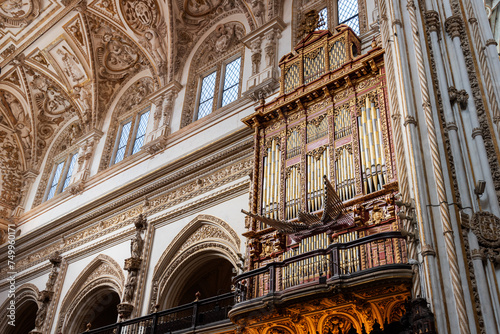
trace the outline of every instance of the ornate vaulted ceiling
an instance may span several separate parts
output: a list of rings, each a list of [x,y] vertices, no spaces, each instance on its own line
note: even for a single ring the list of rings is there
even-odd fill
[[[49,0],[0,0],[0,113],[0,222],[10,222],[17,213],[16,208],[25,194],[23,188],[26,178],[42,173],[42,167],[53,142],[62,128],[71,123],[76,135],[80,135],[96,129],[106,133],[106,129],[102,128],[110,107],[127,83],[140,77],[151,77],[156,90],[174,80],[180,80],[188,55],[204,33],[222,19],[233,14],[243,14],[252,30],[260,22],[253,17],[251,4],[241,0],[176,0],[167,2],[152,0],[97,0],[93,1]]]

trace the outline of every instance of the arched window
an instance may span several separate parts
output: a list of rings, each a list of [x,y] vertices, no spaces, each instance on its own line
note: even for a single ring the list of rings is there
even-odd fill
[[[219,109],[228,106],[240,97],[241,89],[241,79],[243,71],[243,46],[239,41],[245,34],[244,26],[237,22],[229,22],[219,26],[210,34],[197,51],[191,63],[187,87],[186,99],[184,104],[181,128],[197,120],[205,117]]]
[[[76,165],[78,154],[79,153],[71,151],[69,153],[64,151],[64,155],[55,163],[52,171],[50,180],[47,188],[45,200],[49,200],[55,195],[60,193],[64,191],[70,183],[72,174],[74,169]]]
[[[113,157],[111,164],[118,163],[128,156],[139,152],[142,147],[143,146],[148,122],[150,107],[149,107],[127,118],[120,123],[120,127],[119,134],[116,139],[115,147]]]
[[[78,165],[78,158],[79,148],[76,142],[81,133],[81,128],[77,122],[75,122],[63,130],[56,140],[48,156],[42,176],[34,202],[34,206],[38,205],[43,202],[49,200],[66,191],[73,182],[73,177],[76,173]]]
[[[102,170],[118,163],[139,152],[145,143],[150,112],[150,106],[151,102],[145,98],[154,91],[154,81],[149,77],[143,77],[135,82],[123,93],[114,110],[108,132],[104,152],[100,164],[99,170]]]
[[[319,20],[317,30],[325,30],[333,28],[341,24],[345,24],[351,28],[358,35],[366,31],[366,0],[324,0],[314,1],[296,0],[299,4],[300,9],[297,13],[297,19],[295,23],[299,26],[304,14],[311,10],[316,10],[319,16]],[[300,33],[297,25],[295,28],[295,35],[298,42],[303,36],[299,36]]]

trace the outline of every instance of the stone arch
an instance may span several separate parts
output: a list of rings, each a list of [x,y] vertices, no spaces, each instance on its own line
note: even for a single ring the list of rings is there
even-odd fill
[[[240,240],[234,230],[225,222],[221,219],[211,215],[205,215],[201,214],[195,218],[181,230],[163,253],[154,270],[153,279],[153,286],[150,299],[150,308],[154,311],[154,306],[161,302],[165,305],[169,305],[165,301],[168,295],[171,295],[175,284],[179,282],[179,278],[189,274],[186,270],[183,264],[190,263],[191,267],[200,261],[206,260],[210,260],[215,258],[228,260],[234,268],[240,265],[239,251],[240,245]]]
[[[34,284],[29,283],[25,283],[16,289],[15,301],[16,309],[16,323],[20,320],[18,311],[29,303],[33,303],[38,304],[38,300],[39,290]],[[8,298],[1,306],[1,311],[0,328],[0,332],[4,333],[8,333],[8,324],[9,318],[7,318],[8,312],[7,308],[9,303],[13,299]]]
[[[106,255],[100,254],[93,260],[86,267],[74,282],[63,299],[58,322],[58,332],[65,333],[71,333],[77,329],[77,324],[70,322],[74,319],[83,319],[82,313],[87,312],[87,314],[93,311],[91,302],[106,299],[106,294],[116,293],[120,297],[124,288],[125,278],[123,271],[116,261]]]
[[[345,312],[334,312],[336,313],[326,315],[318,321],[317,328],[317,332],[320,334],[328,334],[329,330],[333,329],[332,333],[335,332],[335,329],[339,329],[342,325],[342,333],[346,333],[353,327],[360,334],[362,330],[362,322],[356,317],[352,314]]]

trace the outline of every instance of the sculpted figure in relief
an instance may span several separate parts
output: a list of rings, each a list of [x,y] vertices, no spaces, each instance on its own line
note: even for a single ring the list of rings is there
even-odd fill
[[[135,236],[132,238],[131,243],[131,254],[132,258],[140,258],[142,254],[143,242],[144,242],[141,236],[141,231],[137,229]]]
[[[72,82],[79,82],[85,78],[85,74],[80,70],[79,66],[80,62],[76,56],[67,51],[64,46],[62,48],[66,50],[59,49],[55,52],[62,57],[61,59],[64,64],[64,68],[63,69],[67,76],[72,78]]]
[[[135,288],[137,279],[137,272],[135,271],[130,271],[127,280],[127,284],[126,284],[123,298],[125,302],[132,302],[134,295]]]
[[[14,95],[6,91],[4,91],[3,95],[13,115],[17,121],[18,122],[24,123],[28,120],[21,105]]]
[[[233,37],[235,36],[234,27],[233,27],[221,25],[217,28],[217,38],[215,46],[217,51],[221,53],[226,51],[229,47],[231,44]]]
[[[264,19],[265,9],[264,4],[262,0],[251,0],[251,4],[253,13],[255,15],[256,19],[259,24],[263,24],[264,23]]]
[[[40,308],[37,310],[36,315],[35,324],[37,328],[41,328],[43,325],[46,317],[47,311],[47,307],[48,307],[47,303],[43,302],[42,301]]]

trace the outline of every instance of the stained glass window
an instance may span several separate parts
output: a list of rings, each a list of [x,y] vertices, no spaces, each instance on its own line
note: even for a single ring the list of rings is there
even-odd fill
[[[141,148],[144,142],[148,120],[149,112],[149,110],[148,110],[140,116],[139,121],[138,127],[136,133],[132,154],[134,154],[138,152]]]
[[[63,186],[62,191],[64,191],[68,185],[69,185],[74,168],[76,164],[78,154],[76,153],[72,155],[69,161],[69,166],[67,170],[66,175]]]
[[[216,70],[210,74],[204,77],[202,81],[199,106],[198,109],[198,119],[206,116],[212,112],[214,94],[215,92]]]
[[[354,30],[355,33],[359,35],[360,31],[359,25],[359,21],[358,0],[338,0],[338,20],[339,24],[345,24]]]
[[[118,148],[117,146],[114,162],[115,164],[121,161],[125,156],[128,139],[131,127],[131,121],[128,121],[128,122],[122,125],[121,132],[118,143]]]
[[[319,18],[318,25],[316,29],[317,30],[327,30],[328,28],[328,12],[327,7],[325,7],[318,12]]]
[[[240,79],[240,70],[241,58],[236,58],[238,59],[234,60],[226,65],[224,83],[222,101],[222,107],[236,100],[238,96],[238,91]]]

